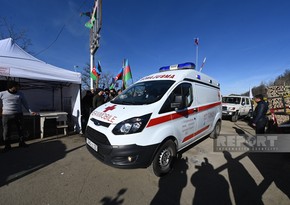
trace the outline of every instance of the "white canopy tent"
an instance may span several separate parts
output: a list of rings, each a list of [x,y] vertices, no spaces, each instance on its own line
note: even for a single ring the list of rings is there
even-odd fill
[[[81,121],[81,110],[80,106],[81,94],[81,74],[79,73],[60,68],[46,63],[34,57],[26,52],[13,42],[13,39],[8,38],[6,39],[0,40],[0,81],[2,81],[2,91],[4,82],[10,79],[13,79],[20,83],[22,91],[25,95],[32,110],[37,112],[45,110],[64,111],[69,113],[76,132],[80,131]]]

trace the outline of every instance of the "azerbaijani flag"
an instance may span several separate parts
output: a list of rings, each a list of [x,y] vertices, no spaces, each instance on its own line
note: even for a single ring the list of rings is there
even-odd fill
[[[115,78],[115,82],[122,79],[123,75],[123,68],[121,68],[119,72],[116,76]]]
[[[132,79],[132,74],[128,61],[128,59],[125,59],[124,62],[124,69],[123,73],[124,71],[123,76],[124,86],[126,89],[127,85],[128,80]]]
[[[96,70],[99,76],[101,75],[102,71],[100,61],[98,61],[98,63],[97,70]]]
[[[100,77],[102,71],[100,63],[100,61],[98,61],[98,65],[96,70],[96,67],[93,68],[91,74],[90,75],[93,80],[95,80]]]
[[[96,80],[98,76],[96,69],[96,67],[94,67],[91,72],[90,75],[93,80]]]
[[[88,29],[92,29],[93,26],[95,21],[96,20],[94,16],[89,20],[89,21],[85,23],[85,27],[90,28]]]
[[[95,23],[97,15],[97,6],[99,5],[98,2],[99,1],[96,1],[93,9],[93,13],[91,14],[90,15],[91,18],[85,25],[87,28],[92,29]]]

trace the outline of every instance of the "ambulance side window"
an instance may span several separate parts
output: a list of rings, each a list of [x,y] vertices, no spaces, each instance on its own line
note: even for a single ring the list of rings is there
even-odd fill
[[[175,108],[171,106],[174,101],[175,103],[175,98],[178,97],[182,96],[182,105],[181,109],[187,108],[187,107],[191,106],[192,102],[193,102],[192,85],[189,83],[184,83],[179,85],[178,85],[169,96],[166,100],[159,112],[160,114],[163,113],[174,111],[176,110]]]
[[[191,106],[192,102],[193,102],[192,85],[188,83],[184,84],[183,85],[183,94],[185,97],[185,107],[187,107]]]

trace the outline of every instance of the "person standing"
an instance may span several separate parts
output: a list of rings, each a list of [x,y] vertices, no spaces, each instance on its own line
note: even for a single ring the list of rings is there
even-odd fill
[[[110,96],[110,91],[107,87],[104,91],[104,103],[108,102],[109,100],[110,102],[109,94]]]
[[[16,126],[19,138],[19,147],[27,147],[28,145],[24,142],[23,131],[23,127],[22,123],[23,119],[22,105],[23,105],[25,109],[31,113],[32,115],[36,115],[36,113],[30,110],[30,109],[23,93],[19,91],[19,84],[15,81],[9,81],[8,84],[8,89],[5,91],[0,92],[0,98],[2,101],[3,106],[2,111],[3,136],[3,140],[5,145],[4,151],[7,151],[11,149],[10,134],[11,134],[12,126],[14,125]]]
[[[87,89],[86,94],[83,98],[81,102],[82,121],[82,129],[83,133],[85,133],[85,129],[91,112],[92,110],[93,94],[89,89],[88,91]]]
[[[96,93],[94,97],[93,98],[93,105],[92,103],[93,109],[94,109],[98,107],[103,104],[104,104],[105,100],[104,93],[103,89],[100,89],[100,88],[96,90]]]
[[[265,128],[267,124],[268,120],[266,114],[268,110],[268,105],[263,99],[263,95],[259,94],[255,96],[254,99],[257,104],[257,105],[254,111],[253,115],[253,119],[252,124],[255,128],[256,132],[256,134],[264,134],[265,132]]]
[[[117,94],[116,95],[116,90],[112,88],[113,89],[110,89],[109,97],[109,101],[115,98]]]

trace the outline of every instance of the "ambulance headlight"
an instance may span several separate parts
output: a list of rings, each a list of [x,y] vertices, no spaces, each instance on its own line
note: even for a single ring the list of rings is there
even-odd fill
[[[113,134],[117,135],[130,134],[141,132],[143,130],[147,123],[150,118],[151,114],[148,114],[143,116],[131,118],[121,122],[117,124],[113,130],[112,129]]]

